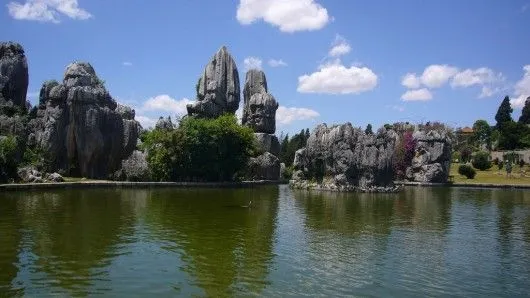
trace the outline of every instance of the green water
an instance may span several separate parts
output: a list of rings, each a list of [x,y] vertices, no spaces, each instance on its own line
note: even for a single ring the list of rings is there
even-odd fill
[[[530,294],[530,191],[444,188],[409,188],[399,194],[342,194],[293,191],[284,185],[233,190],[193,189],[112,190],[103,189],[15,192],[0,193],[0,296],[97,296],[114,297],[177,296],[253,296],[278,297],[301,296],[465,296],[518,297]]]

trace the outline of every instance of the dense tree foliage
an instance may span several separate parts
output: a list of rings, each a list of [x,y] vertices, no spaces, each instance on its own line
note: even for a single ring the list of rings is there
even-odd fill
[[[365,134],[373,134],[372,125],[370,124],[368,124],[365,130]]]
[[[17,158],[16,160],[17,152],[17,142],[16,137],[12,136],[8,136],[0,138],[0,182],[3,183],[16,176],[17,168]]]
[[[510,100],[508,96],[506,96],[499,107],[497,112],[495,116],[495,119],[497,122],[496,128],[501,129],[504,123],[513,121],[511,115],[513,111],[513,110],[510,104]]]
[[[490,149],[491,147],[491,137],[492,131],[490,126],[486,120],[478,120],[474,123],[473,128],[473,140],[475,144],[475,146],[480,147],[485,147],[486,149]]]
[[[458,171],[459,174],[464,176],[469,179],[474,179],[476,172],[470,165],[466,164],[463,164],[459,166]]]
[[[530,124],[530,97],[528,97],[525,102],[525,104],[522,110],[521,117],[520,115],[519,121],[520,123],[525,124]]]
[[[281,137],[281,149],[279,158],[280,162],[284,163],[287,167],[291,166],[294,160],[295,152],[300,149],[306,146],[308,139],[310,135],[309,129],[301,129],[300,133],[296,134],[291,138],[287,135]]]
[[[474,154],[472,162],[473,167],[479,170],[483,171],[488,169],[491,168],[492,164],[489,153],[484,151],[480,151]]]
[[[203,119],[192,117],[187,117],[182,120],[177,128],[173,129],[158,128],[146,133],[144,147],[148,154],[147,158],[152,176],[157,181],[232,181],[245,169],[249,157],[255,154],[256,146],[252,129],[238,124],[235,116],[227,114],[215,119]]]

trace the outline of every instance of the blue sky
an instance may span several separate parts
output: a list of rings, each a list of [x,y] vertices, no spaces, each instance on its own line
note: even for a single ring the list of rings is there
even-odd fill
[[[185,113],[185,104],[194,98],[195,83],[210,58],[222,45],[226,45],[237,62],[242,85],[246,69],[260,66],[266,73],[270,91],[280,104],[277,116],[277,131],[294,132],[324,122],[329,124],[348,122],[363,127],[370,123],[375,126],[398,121],[424,122],[441,121],[455,127],[470,125],[477,119],[485,119],[494,125],[494,115],[503,97],[510,95],[516,119],[525,100],[530,94],[530,0],[451,0],[441,1],[409,0],[405,1],[267,0],[155,0],[9,0],[4,3],[0,17],[0,39],[20,42],[25,48],[30,70],[29,98],[36,104],[41,84],[48,79],[61,79],[66,66],[73,61],[89,61],[117,101],[134,106],[138,119],[146,126],[151,125],[159,116]]]

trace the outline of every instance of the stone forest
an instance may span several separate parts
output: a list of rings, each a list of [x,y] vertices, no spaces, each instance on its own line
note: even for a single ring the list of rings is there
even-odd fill
[[[222,46],[205,67],[196,87],[197,97],[195,102],[187,106],[188,115],[174,123],[170,118],[161,118],[154,129],[146,130],[135,119],[135,111],[129,107],[119,104],[110,94],[90,63],[74,62],[67,66],[62,81],[50,80],[42,84],[38,105],[32,107],[26,97],[28,86],[28,66],[23,47],[14,42],[1,42],[0,47],[0,139],[2,153],[0,163],[0,181],[16,183],[62,182],[65,177],[126,181],[207,181],[290,180],[291,187],[349,191],[396,191],[395,181],[446,182],[450,171],[452,142],[449,129],[441,123],[417,125],[399,123],[381,128],[374,133],[357,128],[350,123],[335,125],[319,124],[310,134],[305,145],[296,151],[289,175],[287,167],[279,159],[281,148],[276,132],[277,99],[271,94],[265,72],[252,68],[246,74],[243,89],[243,111],[241,124],[237,123],[235,113],[240,104],[241,94],[238,69],[226,47]]]

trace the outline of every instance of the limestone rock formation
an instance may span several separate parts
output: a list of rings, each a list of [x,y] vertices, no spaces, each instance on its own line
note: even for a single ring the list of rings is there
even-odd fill
[[[280,177],[280,173],[281,167],[279,159],[275,156],[268,152],[267,152],[254,158],[250,158],[249,165],[250,178],[254,180],[278,180]]]
[[[172,121],[170,116],[166,117],[168,118],[159,117],[159,118],[155,126],[156,129],[170,130],[174,129],[174,125]]]
[[[5,105],[9,102],[13,105],[19,107],[24,110],[26,109],[26,97],[29,78],[27,61],[22,47],[20,44],[11,42],[0,42],[0,105]]]
[[[0,136],[12,135],[16,137],[17,145],[17,154],[16,159],[20,160],[25,147],[26,133],[26,121],[27,105],[26,96],[28,85],[28,67],[26,58],[22,46],[16,43],[8,42],[0,42]]]
[[[411,181],[422,182],[446,182],[449,174],[451,161],[451,150],[452,143],[450,137],[443,131],[432,130],[428,132],[422,131],[414,131],[413,138],[416,142],[415,155],[412,161],[412,165],[406,169],[406,178]]]
[[[53,182],[55,183],[64,182],[64,178],[60,174],[56,173],[45,173],[44,175],[33,166],[28,166],[17,169],[18,179],[24,183],[36,183]]]
[[[329,127],[325,124],[321,124],[314,129],[309,138],[306,147],[299,150],[295,153],[293,180],[291,184],[295,187],[307,187],[310,181],[319,181],[314,185],[310,187],[339,190],[384,191],[394,190],[393,179],[394,174],[392,162],[397,135],[393,130],[381,129],[375,134],[365,134],[363,130],[354,127],[349,123]]]
[[[38,107],[32,113],[32,118],[28,126],[30,134],[28,138],[29,145],[42,148],[50,165],[50,171],[58,171],[64,174],[94,178],[106,178],[120,168],[122,160],[129,157],[136,147],[140,126],[138,122],[134,120],[134,111],[130,108],[118,105],[108,92],[90,64],[81,62],[77,62],[69,65],[66,70],[63,82],[51,81],[45,82],[41,89]]]
[[[240,98],[240,88],[239,75],[236,64],[231,56],[225,46],[222,46],[207,65],[198,83],[197,90],[197,102],[187,105],[187,110],[189,115],[208,118],[215,118],[225,113],[235,113],[239,106]]]
[[[150,177],[149,167],[147,161],[147,154],[141,151],[135,150],[127,159],[122,161],[122,166],[115,174],[113,178],[116,180],[137,181],[148,181]]]
[[[243,111],[242,124],[246,125],[252,128],[257,132],[274,134],[276,122],[275,119],[276,111],[278,108],[278,104],[274,97],[268,92],[266,77],[263,71],[254,69],[247,72],[244,90],[244,107]]]
[[[255,132],[255,137],[260,150],[265,153],[256,159],[251,160],[250,164],[250,168],[253,172],[252,176],[260,179],[275,180],[280,179],[280,165],[278,157],[280,150],[280,144],[275,134],[275,117],[278,104],[274,97],[268,91],[267,81],[264,72],[256,69],[251,69],[246,75],[244,90],[244,102],[242,124],[251,127]]]

